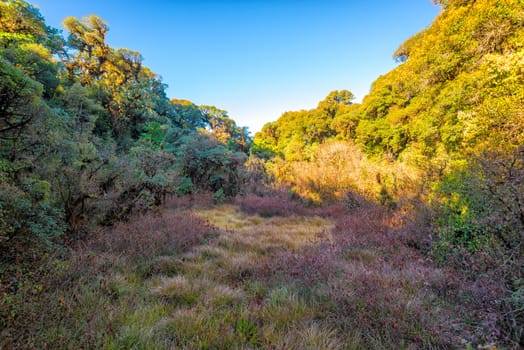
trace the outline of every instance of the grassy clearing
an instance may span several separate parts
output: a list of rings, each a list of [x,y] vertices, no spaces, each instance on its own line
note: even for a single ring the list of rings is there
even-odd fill
[[[335,220],[312,215],[270,216],[247,214],[234,205],[224,205],[208,209],[167,209],[163,214],[139,219],[100,233],[98,238],[75,250],[69,258],[50,266],[41,289],[35,292],[27,290],[8,305],[15,313],[9,316],[2,334],[1,348],[205,349],[375,349],[459,348],[470,341],[471,329],[459,318],[469,311],[460,306],[464,299],[457,293],[449,295],[454,286],[452,276],[424,261],[421,255],[398,239],[393,222],[383,212],[370,210],[350,213]]]

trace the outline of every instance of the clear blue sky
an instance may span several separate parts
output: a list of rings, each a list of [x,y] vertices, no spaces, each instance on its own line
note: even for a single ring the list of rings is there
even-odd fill
[[[190,0],[186,1],[176,0],[28,0],[38,7],[49,25],[60,29],[62,20],[68,16],[81,17],[92,13],[100,16],[109,24],[108,43],[115,48],[123,47],[138,51],[144,56],[146,65],[162,77],[168,88],[169,97],[188,99],[198,104],[214,105],[229,112],[239,125],[248,126],[252,132],[258,131],[264,123],[275,120],[285,111],[312,108],[332,90],[348,89],[354,93],[359,101],[366,95],[372,82],[379,76],[396,67],[391,55],[403,41],[429,25],[441,10],[428,0],[374,1],[332,0]]]

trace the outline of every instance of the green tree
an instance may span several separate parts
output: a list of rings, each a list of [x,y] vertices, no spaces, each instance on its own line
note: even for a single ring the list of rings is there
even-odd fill
[[[44,19],[37,8],[22,0],[0,0],[0,43],[4,48],[26,42],[33,42],[43,46],[53,53],[62,53],[63,49],[64,41],[59,34],[59,31],[46,25]]]
[[[36,117],[43,107],[41,98],[43,90],[42,85],[27,76],[19,69],[15,67],[8,61],[0,58],[0,73],[3,77],[0,81],[0,111],[0,139],[9,140],[16,143],[22,132]]]
[[[227,111],[222,110],[212,106],[204,106],[199,107],[207,122],[212,133],[218,140],[229,148],[236,151],[247,152],[251,143],[251,137],[249,136],[249,132],[247,128],[238,127],[233,119],[229,118]]]
[[[241,152],[234,152],[221,143],[212,135],[199,133],[183,137],[182,145],[178,149],[176,155],[179,170],[181,175],[191,180],[194,185],[201,189],[216,192],[220,190],[227,196],[233,196],[239,193],[244,180],[244,170],[243,165],[247,157],[245,153]]]
[[[108,29],[107,25],[102,19],[95,15],[91,15],[84,18],[82,21],[74,17],[67,17],[63,22],[64,27],[69,31],[68,46],[77,51],[72,59],[67,60],[65,65],[69,73],[70,78],[79,76],[82,84],[88,84],[101,78],[103,73],[107,71],[107,66],[109,62],[111,51],[105,40]]]
[[[341,130],[346,128],[345,124],[341,122],[340,115],[347,114],[352,109],[354,96],[350,91],[347,90],[331,91],[326,98],[318,103],[317,108],[307,111],[285,112],[276,122],[265,124],[261,132],[255,135],[254,143],[256,152],[266,157],[277,155],[282,156],[289,160],[297,160],[308,159],[309,155],[308,148],[314,148],[325,141],[337,135],[337,129]],[[349,128],[353,130],[357,127],[353,125]]]

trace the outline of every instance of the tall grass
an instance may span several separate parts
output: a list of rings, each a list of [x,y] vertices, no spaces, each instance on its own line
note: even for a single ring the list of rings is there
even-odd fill
[[[118,223],[113,227],[99,230],[91,240],[83,242],[60,256],[48,257],[22,278],[12,277],[10,282],[2,279],[0,304],[1,326],[0,348],[12,349],[55,348],[126,348],[138,344],[153,345],[139,325],[150,325],[168,313],[163,301],[153,299],[148,287],[148,277],[159,263],[156,259],[166,255],[178,255],[214,237],[216,229],[190,212],[168,211],[158,215],[151,214],[134,218],[126,223]]]

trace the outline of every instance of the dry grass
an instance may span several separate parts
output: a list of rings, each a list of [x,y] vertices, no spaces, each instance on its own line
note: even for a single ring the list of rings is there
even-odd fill
[[[316,216],[296,216],[263,218],[257,215],[251,215],[243,213],[234,205],[225,205],[211,209],[199,211],[199,216],[210,222],[214,225],[225,230],[218,240],[220,245],[234,249],[251,249],[262,254],[266,251],[276,248],[288,250],[296,250],[308,245],[314,244],[318,242],[331,239],[330,232],[333,227],[332,221]]]

